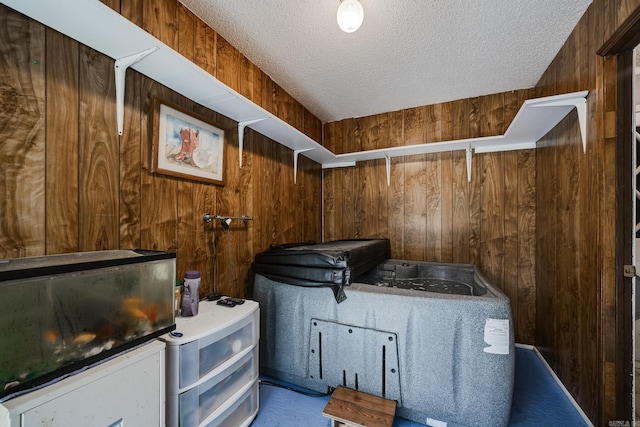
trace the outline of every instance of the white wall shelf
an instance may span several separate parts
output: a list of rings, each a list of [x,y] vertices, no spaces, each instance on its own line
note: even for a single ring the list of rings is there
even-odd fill
[[[397,147],[336,155],[295,128],[228,87],[204,70],[156,38],[97,0],[1,0],[8,6],[116,60],[115,66],[116,80],[118,132],[122,133],[122,120],[124,96],[124,75],[129,67],[166,86],[189,99],[238,122],[240,161],[241,168],[244,130],[247,126],[294,151],[294,182],[296,178],[298,154],[301,154],[318,163],[325,169],[355,165],[359,161],[379,159],[386,159],[388,184],[390,177],[390,159],[399,156],[466,150],[467,167],[469,180],[471,175],[472,152],[479,153],[535,148],[536,142],[550,130],[571,111],[576,107],[580,123],[584,150],[586,150],[586,98],[588,91],[570,93],[525,101],[504,135]]]
[[[358,161],[381,159],[387,159],[387,183],[389,183],[389,176],[390,158],[402,156],[466,150],[467,174],[470,181],[471,173],[472,152],[483,153],[536,148],[536,142],[552,129],[570,112],[576,107],[580,124],[582,140],[583,152],[586,152],[586,98],[588,91],[578,92],[526,100],[514,118],[504,135],[411,145],[335,155],[333,160],[323,163],[323,168],[330,168],[354,165]]]

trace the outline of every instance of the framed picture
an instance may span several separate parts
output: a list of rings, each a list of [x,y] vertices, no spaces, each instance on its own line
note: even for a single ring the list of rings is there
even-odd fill
[[[173,103],[154,97],[153,103],[151,172],[168,175],[220,185],[224,184],[223,176],[224,168],[224,131],[206,118],[188,111]]]

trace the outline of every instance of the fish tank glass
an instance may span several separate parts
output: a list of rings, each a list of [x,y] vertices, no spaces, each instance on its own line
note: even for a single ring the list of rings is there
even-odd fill
[[[175,329],[174,305],[175,267],[175,253],[137,250],[113,250],[0,260],[0,401],[4,400],[117,354]]]

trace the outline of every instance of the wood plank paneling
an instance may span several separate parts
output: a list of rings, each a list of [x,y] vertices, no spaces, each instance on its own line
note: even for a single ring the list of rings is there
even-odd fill
[[[441,216],[442,220],[440,225],[441,231],[441,243],[440,260],[443,262],[453,262],[453,231],[454,227],[453,208],[454,197],[453,186],[453,158],[452,153],[439,153],[441,164],[441,176],[440,180],[441,188]],[[440,141],[452,140],[453,130],[452,114],[453,102],[448,102],[441,105],[441,130]]]
[[[236,124],[129,69],[126,78],[124,135],[117,136],[113,60],[52,31],[46,29],[41,25],[0,5],[0,52],[2,85],[0,158],[8,175],[0,183],[5,202],[1,204],[0,257],[12,257],[78,250],[145,248],[177,252],[177,275],[180,280],[187,269],[198,269],[202,276],[202,296],[214,290],[245,297],[250,296],[249,267],[255,253],[274,243],[284,243],[294,239],[321,240],[322,171],[318,164],[301,157],[298,185],[293,184],[292,151],[248,129],[243,156],[243,168],[239,169]],[[151,99],[156,95],[223,124],[228,131],[225,164],[227,184],[222,187],[149,172],[152,115]],[[128,2],[121,11],[213,75],[221,74],[229,82],[237,81],[238,89],[273,112],[275,83],[228,45],[223,47],[233,54],[217,55],[217,34],[175,0],[155,2]],[[318,119],[306,113],[290,96],[283,105],[294,126],[307,129],[319,140],[323,132]],[[230,231],[223,233],[218,223],[204,224],[203,213],[254,216],[247,225],[235,220]]]
[[[524,342],[533,342],[535,327],[535,227],[533,214],[535,207],[535,182],[527,174],[534,174],[535,158],[531,152],[523,156],[516,152],[474,156],[472,185],[468,184],[464,151],[392,159],[390,186],[387,191],[387,204],[381,215],[386,215],[393,258],[439,261],[470,262],[472,256],[470,246],[474,245],[473,255],[486,262],[485,269],[497,277],[497,281],[511,297],[516,324],[516,336]],[[389,146],[406,145],[503,133],[524,100],[533,95],[531,90],[519,91],[422,107],[354,120],[360,125],[352,130],[344,127],[348,120],[325,124],[325,142],[339,152],[355,151],[360,143],[364,149],[380,148],[379,144],[372,144],[378,131],[371,124],[378,120],[389,120]],[[373,162],[361,162],[353,171],[348,184],[328,188],[325,178],[325,197],[339,197],[343,213],[358,211],[357,193],[370,194],[367,185],[377,165]],[[358,224],[342,216],[340,235],[328,233],[324,238],[353,237],[359,234]],[[330,171],[345,179],[348,170]],[[518,299],[522,288],[523,300]]]
[[[191,263],[197,248],[194,230],[202,222],[201,215],[196,214],[194,197],[197,185],[203,184],[182,180],[177,180],[177,203],[176,254],[177,258],[187,260]],[[195,15],[180,3],[178,9],[178,52],[185,57],[193,61],[195,60]],[[210,289],[212,278],[210,270],[206,269],[201,272],[201,288]],[[186,271],[193,269],[190,265],[181,263],[176,272],[177,278],[183,278]],[[194,103],[185,100],[180,104],[188,110],[194,109]]]
[[[177,203],[166,203],[170,200],[177,201],[177,179],[167,176],[149,173],[149,164],[147,160],[142,166],[145,171],[142,175],[141,184],[141,244],[143,248],[155,250],[164,250],[177,251]],[[149,141],[142,145],[142,159],[151,159],[151,152],[152,100],[154,96],[173,102],[178,102],[177,96],[165,88],[154,82],[144,79],[142,85],[142,92],[148,94],[147,101],[147,114],[143,117],[142,130],[142,141]]]
[[[616,272],[616,251],[615,220],[617,213],[615,190],[617,170],[615,126],[613,122],[616,112],[616,60],[612,57],[602,58],[594,54],[640,5],[637,0],[595,0],[588,9],[536,86],[536,94],[541,96],[586,89],[590,91],[587,106],[587,151],[583,155],[576,117],[573,113],[544,138],[536,151],[536,271],[536,294],[538,309],[536,315],[536,341],[546,359],[588,416],[597,425],[607,425],[610,420],[627,420],[630,414],[616,413],[616,402],[630,397],[617,395],[616,372],[616,356],[620,348],[616,342]]]
[[[301,241],[307,242],[310,241],[320,241],[322,225],[322,212],[319,208],[318,201],[322,199],[322,170],[317,168],[316,163],[302,156],[299,160],[299,181],[304,184],[298,187],[303,194],[304,205],[302,209],[303,213],[302,219],[302,223],[304,227]]]
[[[80,227],[79,246],[80,251],[90,251],[111,249],[119,246],[119,151],[116,125],[115,98],[115,79],[112,72],[113,68],[113,61],[82,45],[80,49],[79,86],[80,112],[79,117],[79,186],[82,190],[79,195],[79,223]]]
[[[142,28],[171,48],[177,51],[179,47],[178,33],[179,25],[178,0],[161,0],[163,1],[143,2],[143,13]]]
[[[240,85],[240,69],[239,52],[227,41],[218,34],[216,41],[216,76],[219,80],[230,88],[239,93]]]
[[[405,238],[404,247],[404,255],[407,260],[424,260],[427,243],[427,215],[426,210],[427,206],[426,187],[427,165],[427,155],[406,156],[404,176],[405,183],[404,192],[404,234]],[[404,145],[420,144],[426,142],[426,107],[417,107],[405,111],[404,120]]]
[[[468,183],[465,151],[392,158],[390,186],[386,187],[386,171],[381,161],[360,162],[356,167],[325,171],[325,239],[381,236],[390,238],[393,258],[467,263],[472,262],[482,266],[508,295],[512,302],[517,338],[522,342],[533,342],[535,335],[535,158],[533,152],[523,155],[517,152],[475,155],[473,159],[472,182]],[[532,89],[421,107],[325,124],[325,143],[341,153],[360,149],[371,149],[500,134],[512,120],[524,100],[531,96]],[[522,288],[523,300],[519,298]],[[364,216],[364,222],[357,219]]]
[[[79,103],[77,90],[79,77],[78,72],[79,51],[78,43],[47,28],[46,35],[46,43],[48,47],[46,51],[47,78],[46,107],[46,138],[48,142],[46,148],[46,172],[58,178],[54,181],[46,181],[46,254],[55,254],[79,251],[78,198],[78,149]],[[137,152],[135,158],[140,158]]]
[[[517,295],[516,338],[518,342],[535,342],[536,322],[536,317],[538,306],[536,299],[536,243],[535,239],[536,235],[535,213],[536,209],[536,181],[535,176],[536,158],[534,150],[524,150],[518,152],[517,179],[518,183],[517,232],[517,276],[518,284]]]
[[[453,201],[453,206],[452,219],[453,223],[452,230],[452,241],[453,247],[452,256],[452,260],[457,262],[468,263],[470,262],[469,242],[470,238],[470,227],[469,218],[470,212],[469,193],[470,189],[469,180],[467,175],[466,152],[457,151],[452,153],[452,178],[451,193]],[[452,102],[452,131],[451,136],[452,140],[464,139],[470,135],[469,126],[469,100],[460,100]]]
[[[429,154],[425,156],[427,160],[426,169],[426,195],[425,199],[426,215],[426,238],[425,257],[434,261],[440,261],[442,257],[442,202],[443,194],[448,193],[447,191],[442,191],[442,185],[441,158],[440,154]],[[425,115],[425,137],[424,141],[434,142],[438,142],[442,141],[442,104],[430,105],[424,107]]]
[[[207,72],[217,78],[217,51],[216,47],[217,37],[217,33],[202,21],[196,18],[194,28],[194,57],[193,62]]]
[[[366,196],[365,191],[366,183],[363,179],[362,175],[365,171],[348,168],[352,170],[345,171],[346,179],[344,188],[353,188],[353,192],[351,195],[343,194],[343,202],[342,206],[343,218],[349,218],[349,221],[343,221],[342,235],[347,236],[349,232],[358,238],[363,238],[367,236],[363,233],[363,224],[365,224],[365,210]],[[367,128],[366,118],[357,118],[352,121],[343,121],[343,140],[350,139],[353,144],[352,149],[355,151],[362,151],[365,144],[367,144],[367,134],[363,131]],[[353,124],[353,138],[349,138],[349,124]],[[352,225],[348,225],[351,221]]]
[[[383,201],[383,192],[386,185],[386,177],[385,164],[383,160],[373,160],[366,162],[367,166],[359,170],[359,180],[362,184],[361,193],[363,197],[360,211],[355,214],[361,221],[360,233],[361,237],[378,237],[382,235],[387,235],[387,217],[382,213],[386,211],[386,193]],[[385,113],[378,116],[369,116],[360,120],[359,130],[362,138],[362,149],[367,150],[375,149],[388,139],[388,118]]]
[[[472,161],[471,178],[470,182],[469,195],[469,255],[468,262],[481,267],[481,226],[481,196],[483,163],[484,155],[474,155]],[[480,119],[479,98],[473,98],[469,100],[469,120],[468,137],[473,138],[481,136],[480,125]]]
[[[538,142],[536,153],[536,192],[538,209],[536,213],[536,281],[545,285],[536,287],[536,300],[540,308],[536,317],[536,343],[548,362],[552,364],[556,362],[556,333],[543,333],[542,331],[555,331],[556,327],[555,317],[558,311],[552,309],[554,304],[555,290],[557,283],[555,272],[556,247],[555,240],[557,234],[555,219],[551,212],[556,212],[557,179],[552,179],[555,175],[553,171],[557,170],[555,154],[552,145],[552,140],[544,138]],[[543,210],[547,211],[547,215],[537,215]]]
[[[45,28],[36,22],[25,22],[20,15],[0,5],[2,12],[0,51],[2,59],[0,70],[0,152],[0,162],[3,166],[0,175],[0,194],[2,198],[0,205],[0,256],[5,257],[18,257],[42,254],[45,249],[45,176],[45,68],[42,63],[45,58]]]
[[[592,48],[603,44],[601,13],[603,2],[598,2],[588,9],[582,33],[588,33],[586,52],[582,57],[581,62],[587,62],[588,77],[580,79],[585,83],[583,87],[591,90],[587,103],[587,117],[589,122],[584,165],[581,169],[581,199],[583,203],[582,209],[587,212],[601,212],[600,205],[602,199],[600,182],[603,168],[598,141],[602,139],[603,128],[597,100],[602,98],[600,93],[603,86],[600,82],[602,77],[603,61],[601,57],[590,58]],[[607,386],[602,362],[603,332],[601,292],[583,292],[583,305],[594,313],[585,324],[585,329],[593,332],[584,334],[579,352],[583,355],[583,363],[581,367],[585,384],[602,385],[600,392],[581,391],[585,401],[584,407],[590,408],[590,417],[596,421],[599,413],[601,421],[610,417],[603,405],[609,395],[605,390]],[[602,263],[602,251],[589,250],[589,248],[600,248],[601,232],[593,232],[600,229],[599,214],[583,215],[581,220],[583,249],[580,250],[581,260],[581,282],[586,289],[599,288],[598,282]],[[580,45],[586,41],[581,39]]]
[[[141,90],[141,76],[136,73],[130,72],[126,74],[125,87],[129,89],[125,90],[125,109],[123,127],[123,134],[119,140],[119,185],[120,189],[119,206],[119,226],[120,230],[119,241],[119,247],[123,249],[132,249],[142,247],[140,239],[141,233],[141,176],[143,168],[142,146],[143,124],[142,117],[139,107],[143,101]]]
[[[615,116],[615,64],[594,53],[639,5],[639,0],[595,0],[534,88],[536,96],[589,89],[587,154],[581,154],[575,115],[540,141],[537,151],[474,156],[471,183],[467,183],[464,153],[392,159],[390,187],[385,188],[384,165],[372,161],[349,169],[321,171],[317,164],[303,160],[297,188],[293,186],[292,154],[264,137],[249,131],[245,170],[238,170],[236,136],[231,137],[228,166],[231,185],[224,188],[149,174],[149,98],[157,94],[194,109],[201,108],[130,70],[127,76],[125,134],[119,138],[116,133],[111,60],[63,38],[53,41],[42,26],[0,5],[1,121],[0,159],[5,166],[0,184],[0,256],[5,257],[36,255],[60,251],[139,246],[178,251],[178,272],[193,268],[203,271],[203,294],[213,289],[246,295],[246,267],[251,254],[272,244],[299,238],[319,240],[322,226],[325,239],[389,234],[393,257],[412,259],[439,258],[485,265],[511,298],[518,341],[536,344],[586,413],[598,425],[615,418],[616,385],[615,298],[615,198],[615,126],[607,126]],[[494,96],[452,101],[450,135],[445,104],[386,113],[362,127],[353,119],[323,126],[257,67],[250,65],[231,48],[218,64],[218,35],[173,0],[121,2],[120,12],[175,49],[183,51],[214,76],[219,74],[258,104],[338,152],[359,150],[362,144],[379,147],[475,137],[505,130],[522,94],[502,94],[502,105]],[[233,258],[224,254],[227,236],[200,221],[203,212],[220,213],[222,209],[255,216],[253,224],[231,236]],[[62,49],[72,64],[77,53],[77,82],[64,89],[60,83],[74,79],[73,68],[52,59]],[[54,186],[57,182],[67,183],[68,193]],[[189,37],[193,20],[193,54]],[[374,207],[376,215],[359,215]],[[323,201],[324,224],[319,224]],[[379,124],[388,119],[389,131]],[[71,157],[77,142],[78,158]]]
[[[143,19],[143,4],[144,0],[128,0],[121,2],[120,8],[120,13],[126,18],[137,26],[142,27]]]
[[[388,227],[388,236],[390,240],[391,252],[392,257],[398,259],[405,259],[404,244],[404,198],[404,169],[405,157],[391,158],[390,173],[390,181],[387,193]],[[402,146],[404,142],[404,115],[403,111],[398,111],[389,114],[389,123],[390,131],[388,144],[390,147],[397,146]]]
[[[480,189],[481,193],[480,244],[480,265],[489,276],[505,291],[504,272],[504,222],[505,218],[504,195],[505,184],[504,179],[504,152],[490,153],[482,155],[482,185]],[[504,94],[487,95],[479,98],[480,136],[498,135],[504,133]]]
[[[322,138],[322,124],[319,119],[314,116],[311,112],[306,109],[304,111],[304,125],[303,132],[307,135],[313,140],[321,144],[323,143]]]

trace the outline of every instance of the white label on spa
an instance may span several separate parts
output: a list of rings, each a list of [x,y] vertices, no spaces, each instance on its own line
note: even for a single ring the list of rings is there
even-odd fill
[[[484,352],[494,354],[509,354],[509,319],[494,319],[488,318],[486,321],[484,331],[484,341],[490,346],[483,349]]]

